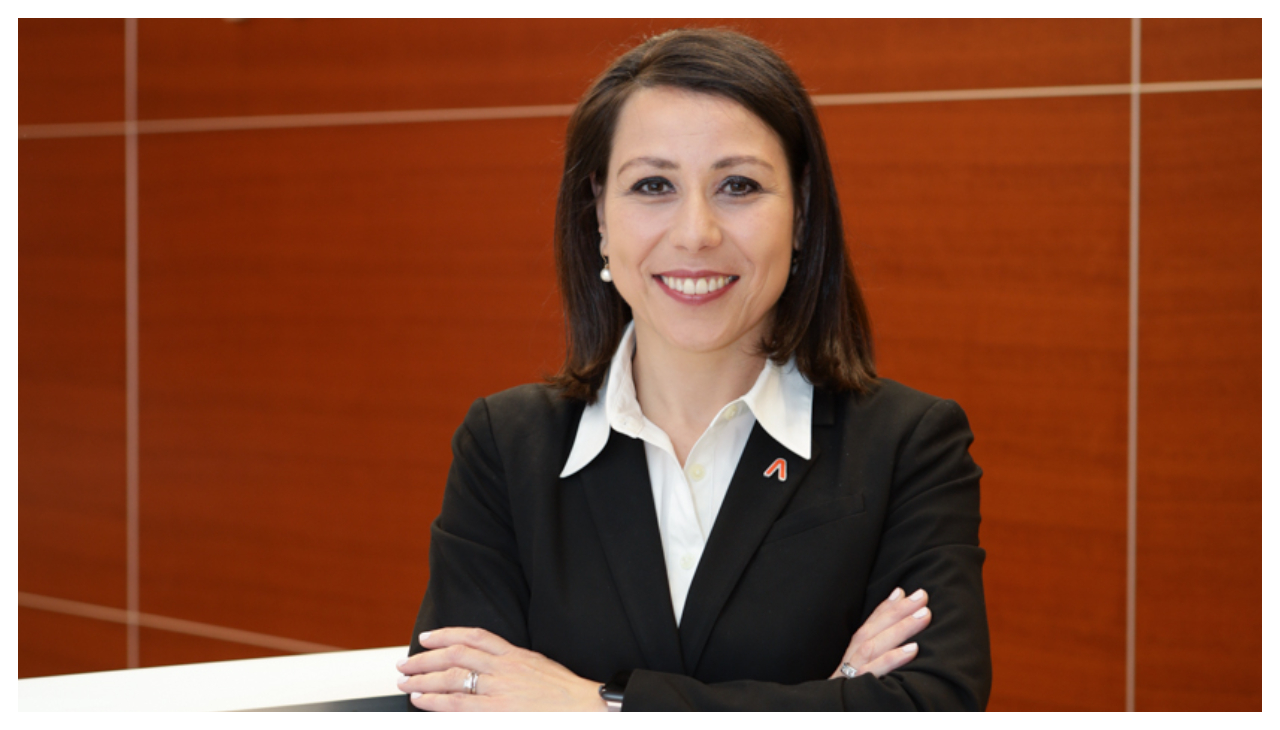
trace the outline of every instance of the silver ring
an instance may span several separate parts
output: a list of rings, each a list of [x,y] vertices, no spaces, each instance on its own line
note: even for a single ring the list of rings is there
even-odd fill
[[[840,673],[847,678],[854,678],[857,674],[857,669],[848,663],[842,663],[839,669]]]
[[[472,670],[464,682],[464,689],[471,695],[477,694],[477,686],[479,674],[476,670]]]

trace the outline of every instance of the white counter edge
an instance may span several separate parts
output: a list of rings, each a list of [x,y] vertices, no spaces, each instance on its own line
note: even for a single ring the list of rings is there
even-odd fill
[[[394,663],[408,653],[405,645],[385,648],[101,672],[23,679],[19,680],[19,711],[230,711],[307,704],[396,694],[399,675]]]

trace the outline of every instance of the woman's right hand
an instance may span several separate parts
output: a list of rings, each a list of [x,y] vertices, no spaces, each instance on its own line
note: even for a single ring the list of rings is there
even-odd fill
[[[841,666],[836,668],[830,678],[851,677],[842,670],[846,664],[854,669],[852,676],[870,673],[880,677],[908,663],[916,654],[917,644],[902,644],[926,627],[931,621],[931,612],[927,607],[928,595],[922,588],[905,598],[902,588],[895,588],[889,597],[878,606],[853,636],[843,658]]]

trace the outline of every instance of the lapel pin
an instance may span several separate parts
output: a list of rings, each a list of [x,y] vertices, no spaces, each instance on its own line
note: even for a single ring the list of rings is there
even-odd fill
[[[778,458],[772,463],[764,473],[764,477],[768,478],[772,476],[776,473],[780,481],[786,482],[787,476],[787,467],[786,460],[782,458]]]

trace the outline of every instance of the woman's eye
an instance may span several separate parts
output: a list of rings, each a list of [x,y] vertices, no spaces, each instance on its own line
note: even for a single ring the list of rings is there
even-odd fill
[[[639,181],[634,184],[631,189],[634,192],[649,195],[659,195],[669,191],[673,188],[668,181],[662,178],[647,178]]]
[[[731,195],[738,196],[743,196],[758,191],[760,188],[759,184],[748,178],[736,176],[728,179],[722,184],[722,189]]]

